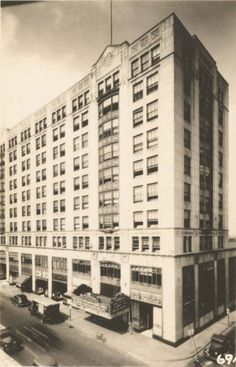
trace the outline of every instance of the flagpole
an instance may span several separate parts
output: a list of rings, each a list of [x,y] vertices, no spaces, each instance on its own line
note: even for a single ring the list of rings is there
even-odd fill
[[[110,0],[110,34],[111,40],[110,38],[111,46],[113,41],[112,38],[113,37],[112,30],[112,0]]]

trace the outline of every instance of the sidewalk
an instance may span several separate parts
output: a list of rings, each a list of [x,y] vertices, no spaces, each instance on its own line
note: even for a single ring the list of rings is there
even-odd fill
[[[143,362],[143,364],[152,367],[163,364],[161,362],[174,362],[187,360],[196,355],[196,350],[192,341],[188,340],[176,348],[167,345],[149,336],[138,333],[131,334],[128,332],[122,334],[108,329],[90,321],[89,315],[82,311],[74,308],[71,311],[71,322],[68,318],[67,322],[69,327],[73,327],[81,333],[96,340],[97,333],[103,333],[106,339],[106,344],[110,347],[123,352]],[[227,316],[216,322],[198,334],[193,337],[198,351],[205,347],[210,341],[211,335],[214,333],[220,333],[228,327],[227,320]],[[69,308],[62,304],[60,310],[69,316]],[[236,310],[230,314],[230,322],[236,322]]]
[[[14,367],[21,366],[20,364],[7,354],[1,349],[0,350],[0,365],[3,367]]]

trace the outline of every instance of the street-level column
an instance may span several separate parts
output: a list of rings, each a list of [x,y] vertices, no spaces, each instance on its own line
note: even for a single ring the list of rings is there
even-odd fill
[[[214,258],[214,316],[217,316],[218,314],[217,299],[218,297],[217,292],[218,288],[217,285],[217,281],[218,263],[216,258]]]
[[[35,256],[36,255],[32,254],[32,291],[35,292],[36,284],[35,268]]]
[[[48,297],[51,298],[52,296],[52,257],[50,254],[48,257]]]
[[[226,289],[225,294],[226,299],[225,300],[227,309],[229,306],[229,258],[227,252],[225,252],[225,285]]]
[[[18,252],[18,274],[20,277],[21,273],[21,269],[22,267],[21,264],[22,266],[21,261],[21,252]]]
[[[98,254],[94,253],[94,259],[91,260],[91,279],[92,289],[93,293],[100,294],[100,264],[96,257],[97,255]]]
[[[69,256],[69,258],[67,258],[67,292],[71,293],[72,291],[72,260]]]
[[[194,265],[194,272],[195,290],[195,329],[198,329],[199,327],[199,265],[200,264],[196,263]]]
[[[6,280],[9,281],[9,270],[10,272],[9,267],[9,252],[7,248],[6,253]]]

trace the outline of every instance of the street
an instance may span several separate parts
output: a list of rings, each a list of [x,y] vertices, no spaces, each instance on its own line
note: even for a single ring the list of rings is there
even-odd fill
[[[24,349],[13,356],[22,365],[29,366],[37,356],[44,354],[50,355],[62,366],[131,366],[144,365],[125,355],[110,348],[106,345],[94,339],[89,338],[82,334],[77,330],[71,327],[65,322],[58,324],[51,325],[47,324],[41,324],[38,318],[30,315],[28,308],[19,308],[12,304],[9,299],[9,295],[3,294],[2,290],[0,293],[1,301],[0,309],[1,319],[1,324],[12,327],[13,332],[23,341]],[[15,294],[20,292],[15,288]]]

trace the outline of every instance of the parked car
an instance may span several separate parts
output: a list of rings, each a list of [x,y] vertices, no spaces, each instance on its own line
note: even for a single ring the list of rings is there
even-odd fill
[[[63,300],[63,294],[59,291],[55,291],[52,295],[52,299],[56,301],[60,301]]]
[[[4,351],[9,354],[13,354],[15,352],[19,351],[23,348],[21,340],[12,334],[11,329],[2,325],[0,325],[0,344]]]
[[[35,294],[40,295],[44,294],[44,289],[42,287],[38,287],[37,289],[36,287]]]
[[[11,302],[19,307],[27,307],[31,305],[31,300],[30,302],[25,294],[18,294],[9,298]]]
[[[59,366],[58,362],[51,357],[52,356],[41,355],[34,359],[32,366],[37,366],[41,367],[45,366],[52,367],[57,367]]]
[[[50,299],[42,297],[36,296],[35,296],[32,301],[31,305],[29,308],[31,315],[35,315],[35,316],[39,317],[42,323],[47,322],[56,322],[58,321],[60,317],[60,313],[59,308],[60,308],[60,304]]]

